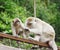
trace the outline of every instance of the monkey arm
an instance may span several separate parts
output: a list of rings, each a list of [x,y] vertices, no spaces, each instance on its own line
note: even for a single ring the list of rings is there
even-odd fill
[[[29,29],[29,31],[35,34],[40,34],[42,32],[38,30],[40,29]]]
[[[20,24],[22,29],[25,29],[26,28],[22,22]]]
[[[29,29],[27,26],[25,29],[26,33],[28,31],[35,34],[41,34],[42,33],[42,29],[35,29],[37,28]]]
[[[16,36],[16,31],[14,25],[13,27],[13,23],[11,23],[11,27],[13,35],[14,36]]]

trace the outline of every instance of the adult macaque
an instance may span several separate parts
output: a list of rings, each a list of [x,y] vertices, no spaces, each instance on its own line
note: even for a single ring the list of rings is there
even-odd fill
[[[13,36],[17,36],[18,38],[18,35],[21,35],[25,38],[26,37],[24,31],[24,26],[22,22],[19,18],[17,18],[13,19],[13,21],[11,23],[11,25]]]
[[[48,43],[50,46],[50,48],[51,46],[53,50],[57,50],[57,46],[55,42],[55,32],[52,26],[45,22],[40,19],[33,17],[31,17],[27,18],[27,19],[25,23],[25,26],[29,28],[27,28],[25,29],[35,34],[35,36],[34,40],[40,41],[43,42],[48,42]]]

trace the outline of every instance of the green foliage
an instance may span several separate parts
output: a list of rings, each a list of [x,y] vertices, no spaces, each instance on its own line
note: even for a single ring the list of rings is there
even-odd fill
[[[22,42],[9,39],[5,38],[4,38],[2,39],[1,39],[0,43],[4,44],[5,45],[15,47],[19,47],[25,49],[29,49],[34,45]]]
[[[56,42],[58,46],[60,46],[60,42]]]
[[[24,23],[25,19],[29,16],[29,11],[27,11],[25,7],[21,7],[15,3],[11,0],[4,0],[4,2],[2,1],[0,1],[4,3],[5,4],[0,6],[1,7],[1,6],[4,7],[4,11],[0,11],[0,29],[1,33],[2,31],[6,33],[11,33],[11,28],[10,24],[13,18],[20,18]],[[1,10],[2,10],[3,9],[1,9]]]

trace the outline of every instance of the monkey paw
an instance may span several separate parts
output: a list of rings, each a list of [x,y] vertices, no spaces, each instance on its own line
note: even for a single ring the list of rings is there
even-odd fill
[[[35,39],[31,37],[27,37],[29,38],[28,39],[33,40]]]
[[[26,28],[23,30],[28,31],[29,31],[29,28]]]

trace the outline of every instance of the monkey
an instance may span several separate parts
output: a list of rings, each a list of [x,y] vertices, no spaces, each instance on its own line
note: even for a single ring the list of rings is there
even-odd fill
[[[18,18],[14,18],[11,23],[11,27],[13,35],[14,36],[19,37],[19,35],[22,35],[25,39],[26,37],[24,31],[24,25],[20,19]]]
[[[24,29],[30,32],[30,33],[34,33],[35,34],[35,38],[31,38],[34,40],[35,40],[42,42],[46,42],[44,43],[48,42],[49,46],[54,50],[57,50],[57,46],[55,42],[55,31],[53,27],[49,24],[46,22],[45,22],[42,20],[38,18],[34,17],[28,17],[25,22],[25,26],[28,27]]]

